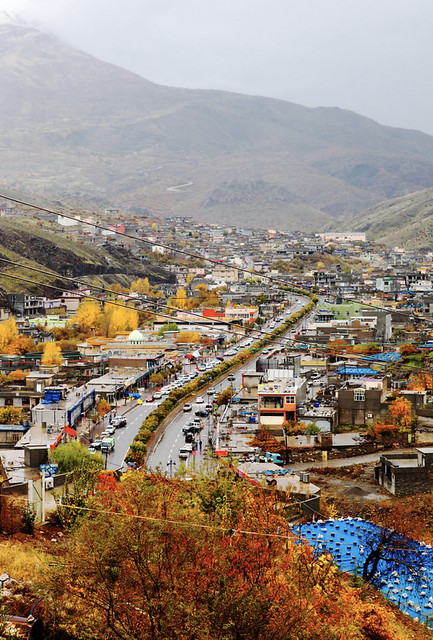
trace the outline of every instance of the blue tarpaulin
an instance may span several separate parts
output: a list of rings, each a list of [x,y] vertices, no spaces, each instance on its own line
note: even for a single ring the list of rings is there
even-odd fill
[[[373,582],[386,598],[398,606],[405,613],[429,627],[433,627],[433,592],[433,550],[430,545],[407,539],[409,547],[401,550],[402,564],[380,560]],[[365,541],[380,532],[380,528],[370,522],[356,518],[324,521],[297,526],[291,529],[297,538],[306,540],[318,553],[329,553],[338,567],[342,570],[361,575],[367,551]],[[409,563],[404,561],[408,554],[416,554],[418,559],[416,568],[411,568]]]

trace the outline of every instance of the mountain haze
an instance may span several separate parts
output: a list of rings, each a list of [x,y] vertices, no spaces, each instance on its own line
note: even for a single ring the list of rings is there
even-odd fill
[[[309,230],[330,222],[334,217],[352,215],[383,200],[433,186],[433,137],[418,132],[386,127],[354,113],[335,108],[308,108],[284,101],[219,91],[189,90],[161,86],[67,46],[52,35],[21,25],[0,23],[0,79],[2,90],[0,105],[0,157],[4,187],[41,194],[64,202],[79,197],[104,206],[142,207],[157,215],[191,215],[199,219],[251,226]]]

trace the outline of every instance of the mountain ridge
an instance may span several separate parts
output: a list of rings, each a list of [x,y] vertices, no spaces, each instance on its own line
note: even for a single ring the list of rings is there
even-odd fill
[[[126,70],[83,53],[59,41],[56,37],[28,26],[0,23],[0,78],[3,96],[0,106],[0,157],[3,169],[2,182],[10,188],[43,195],[68,202],[69,197],[96,200],[107,206],[143,206],[156,215],[190,215],[202,220],[249,226],[314,230],[336,217],[354,214],[385,199],[433,186],[433,137],[423,133],[383,126],[368,118],[336,107],[311,108],[277,99],[204,89],[184,89],[159,85]]]

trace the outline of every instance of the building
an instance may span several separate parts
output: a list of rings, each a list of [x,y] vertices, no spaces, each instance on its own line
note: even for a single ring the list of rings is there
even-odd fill
[[[291,420],[297,421],[297,410],[304,402],[306,398],[307,383],[305,379],[299,378],[270,378],[268,371],[266,382],[259,383],[258,388],[258,409],[260,426],[261,425],[278,435],[282,435],[281,426],[283,422]]]
[[[341,426],[347,424],[352,425],[363,426],[367,423],[379,419],[387,414],[388,408],[387,397],[391,390],[389,377],[385,376],[383,379],[361,380],[357,386],[338,390],[338,421]]]
[[[433,478],[432,474],[433,468],[433,447],[418,448],[416,452],[408,454],[388,454],[381,456],[379,465],[375,466],[375,477],[376,481],[391,493],[398,497],[410,495],[418,493],[426,493],[431,491],[433,487]]]
[[[96,401],[96,395],[94,390],[89,388],[85,385],[82,387],[69,390],[65,387],[46,387],[44,390],[44,399],[32,409],[32,422],[34,426],[45,428],[49,434],[49,429],[56,430],[65,428],[67,426],[72,429],[75,429],[80,421],[95,407]]]

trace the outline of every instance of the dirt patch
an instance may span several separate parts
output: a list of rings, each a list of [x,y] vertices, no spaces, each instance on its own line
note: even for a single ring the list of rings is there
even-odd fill
[[[324,496],[329,496],[344,497],[353,500],[371,501],[373,500],[382,501],[391,499],[392,496],[385,491],[374,479],[374,462],[341,467],[312,467],[309,469],[311,482],[322,488]]]

